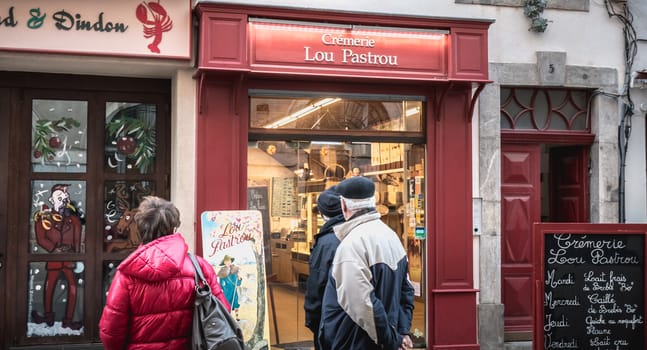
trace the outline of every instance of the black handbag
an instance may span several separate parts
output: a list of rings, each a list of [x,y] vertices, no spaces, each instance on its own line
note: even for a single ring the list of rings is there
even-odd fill
[[[195,301],[194,306],[191,350],[245,350],[242,331],[236,320],[232,316],[227,309],[211,292],[211,288],[207,282],[196,258],[193,254],[187,253],[195,268]]]

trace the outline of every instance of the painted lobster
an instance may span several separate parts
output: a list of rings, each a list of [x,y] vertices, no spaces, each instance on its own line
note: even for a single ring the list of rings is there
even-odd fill
[[[154,41],[147,46],[152,53],[160,53],[158,46],[162,40],[162,34],[171,30],[173,26],[173,22],[162,5],[158,2],[149,2],[143,2],[136,7],[136,17],[143,25],[144,38],[149,38],[154,37]],[[150,13],[152,17],[149,21],[149,13]]]

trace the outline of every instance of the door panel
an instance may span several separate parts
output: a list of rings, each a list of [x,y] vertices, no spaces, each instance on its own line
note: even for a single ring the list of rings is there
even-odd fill
[[[532,223],[540,221],[540,145],[507,145],[503,144],[502,149],[502,181],[501,185],[502,217],[502,298],[505,306],[504,319],[506,332],[530,332],[532,328],[532,256],[531,241]]]
[[[8,206],[8,171],[4,170],[0,172],[0,286],[6,286],[6,241],[8,234],[7,210]],[[10,101],[8,89],[0,89],[0,125],[4,125],[5,127],[0,128],[0,169],[8,169],[9,129]],[[0,291],[0,348],[5,344],[5,335],[6,331],[5,324],[5,304],[6,288],[2,287]]]
[[[95,348],[99,342],[98,323],[112,270],[136,247],[131,230],[120,225],[127,210],[137,206],[139,198],[148,194],[169,198],[170,152],[170,101],[169,82],[165,80],[90,77],[0,72],[0,124],[0,249],[0,349],[71,344],[80,348]]]
[[[588,157],[588,152],[586,147],[576,146],[571,147],[558,147],[550,149],[550,192],[551,197],[550,210],[550,221],[557,222],[588,222],[589,218],[588,211],[588,169],[587,165]]]

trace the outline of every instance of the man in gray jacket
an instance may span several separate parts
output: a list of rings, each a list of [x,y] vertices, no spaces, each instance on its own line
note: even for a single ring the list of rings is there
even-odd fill
[[[412,319],[414,291],[408,279],[408,262],[406,253],[395,232],[380,220],[380,214],[376,212],[374,195],[375,187],[374,183],[366,177],[357,176],[346,179],[337,185],[337,191],[340,195],[341,205],[346,222],[334,227],[335,234],[341,242],[336,252],[331,269],[331,273],[324,294],[319,340],[322,350],[364,350],[381,349],[394,350],[412,348],[412,343],[409,333]]]

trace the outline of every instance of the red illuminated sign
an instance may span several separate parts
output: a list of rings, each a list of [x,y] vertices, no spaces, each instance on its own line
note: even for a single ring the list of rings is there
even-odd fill
[[[288,22],[259,22],[251,20],[249,24],[251,57],[250,62],[253,67],[263,66],[270,67],[285,65],[306,67],[310,69],[331,69],[372,71],[397,71],[404,75],[412,73],[418,75],[446,76],[447,68],[447,34],[441,31],[421,30],[402,28],[389,28],[346,26],[322,26]]]

